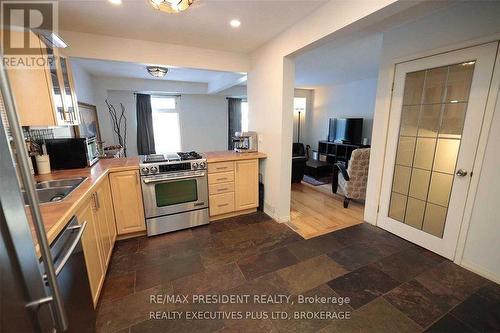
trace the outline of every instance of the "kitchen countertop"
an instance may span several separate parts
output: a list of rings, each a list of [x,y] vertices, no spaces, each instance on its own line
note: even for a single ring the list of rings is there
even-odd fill
[[[209,163],[229,161],[239,160],[258,159],[262,159],[267,157],[267,155],[263,153],[259,152],[251,153],[240,153],[233,151],[216,151],[212,152],[205,152],[204,154],[206,158]]]
[[[138,170],[139,157],[130,157],[128,158],[104,159],[98,161],[94,166],[87,168],[54,171],[50,174],[36,176],[35,180],[40,181],[62,179],[81,177],[88,177],[82,183],[65,198],[61,201],[56,203],[47,203],[40,205],[42,215],[45,228],[49,243],[52,243],[57,236],[64,228],[71,218],[80,207],[84,200],[94,188],[109,172],[135,170]],[[28,218],[32,217],[27,206],[26,211]]]
[[[64,228],[71,218],[80,207],[83,202],[101,180],[110,172],[134,170],[139,170],[139,157],[109,159],[102,159],[93,166],[89,168],[74,169],[53,171],[51,174],[43,175],[39,175],[35,177],[36,181],[41,181],[82,177],[88,178],[83,182],[65,198],[61,202],[53,203],[47,203],[40,205],[42,215],[45,228],[49,243],[52,243],[57,236]],[[232,151],[216,151],[204,153],[209,163],[239,160],[256,159],[267,158],[266,154],[258,152],[254,153],[239,153]],[[31,218],[30,210],[26,207],[27,218]]]

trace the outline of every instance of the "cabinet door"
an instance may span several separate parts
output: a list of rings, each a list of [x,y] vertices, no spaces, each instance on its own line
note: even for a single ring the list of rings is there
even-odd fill
[[[34,68],[30,69],[11,67],[7,66],[7,72],[20,120],[22,126],[53,126],[57,125],[54,115],[53,103],[50,89],[50,79],[51,75],[48,68]],[[43,57],[48,64],[48,56],[43,52],[40,40],[34,33],[30,32],[31,45],[40,45],[40,53],[33,56],[37,57]],[[10,32],[13,36],[23,34],[20,32],[14,32]],[[3,33],[9,33],[7,30]]]
[[[123,171],[123,172],[110,173],[110,179],[113,203],[115,215],[117,231],[118,235],[142,231],[146,230],[145,223],[141,189],[138,171]]]
[[[101,250],[99,242],[98,230],[94,216],[93,207],[90,199],[88,199],[80,209],[77,214],[78,220],[81,225],[85,220],[87,225],[82,237],[82,244],[89,280],[94,306],[97,304],[100,290],[104,277],[105,276],[101,259]]]
[[[106,271],[107,266],[111,253],[112,248],[111,239],[109,228],[107,220],[107,216],[105,204],[106,191],[105,190],[105,182],[102,182],[96,189],[94,193],[92,194],[95,202],[95,215],[98,228],[99,234],[100,245],[102,250],[101,255],[103,266],[103,270]]]
[[[72,74],[69,61],[63,55],[58,57],[61,70],[61,74],[62,82],[61,80],[63,101],[66,118],[66,124],[76,125],[79,124],[79,116],[76,95],[74,88],[74,86]]]
[[[235,210],[243,210],[258,207],[258,159],[253,159],[250,160],[235,161],[236,170],[235,175]]]
[[[110,186],[109,177],[107,177],[103,182],[103,193],[100,199],[105,210],[106,214],[106,219],[108,226],[109,234],[111,245],[111,249],[112,249],[116,240],[117,235],[115,218]]]

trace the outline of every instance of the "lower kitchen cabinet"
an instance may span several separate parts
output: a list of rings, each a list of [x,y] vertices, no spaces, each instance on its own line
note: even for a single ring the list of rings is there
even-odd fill
[[[226,217],[250,212],[258,207],[258,174],[259,164],[258,159],[217,162],[208,164],[208,174],[210,213],[211,220],[214,220]]]
[[[110,174],[110,180],[112,196],[116,222],[116,227],[118,235],[122,235],[127,234],[144,231],[146,230],[142,197],[142,193],[138,171],[133,170],[129,171],[114,172]]]
[[[78,220],[80,224],[87,223],[86,228],[82,236],[82,245],[84,253],[86,265],[94,307],[97,305],[99,295],[105,276],[105,267],[102,261],[102,247],[100,243],[101,237],[99,233],[99,228],[97,224],[97,220],[95,217],[94,210],[93,195],[90,198],[85,200],[84,203],[77,213]]]
[[[235,211],[250,209],[258,207],[258,162],[257,158],[252,160],[243,160],[235,162],[236,171],[235,174]]]
[[[81,224],[86,221],[87,225],[86,229],[82,237],[82,243],[94,306],[97,304],[102,286],[107,270],[116,238],[116,232],[112,201],[108,177],[106,177],[96,188],[85,201],[77,213],[78,220]]]

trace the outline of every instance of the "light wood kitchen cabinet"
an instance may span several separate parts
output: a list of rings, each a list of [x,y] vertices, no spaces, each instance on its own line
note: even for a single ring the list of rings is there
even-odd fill
[[[81,224],[87,220],[87,228],[82,237],[82,243],[93,301],[96,306],[107,270],[116,238],[116,232],[112,201],[108,177],[106,176],[104,180],[99,183],[95,189],[85,201],[77,214],[78,220]]]
[[[113,204],[114,208],[117,232],[120,235],[138,232],[146,230],[140,181],[138,171],[124,171],[120,172],[114,172],[110,174],[110,180]]]
[[[258,207],[258,167],[259,169],[258,159],[243,160],[218,162],[208,164],[209,201],[211,219],[214,220],[231,216],[252,212]]]
[[[258,161],[256,158],[251,160],[247,160],[235,161],[235,209],[236,211],[249,209],[258,207]]]
[[[85,200],[82,206],[77,213],[78,220],[80,224],[87,222],[86,230],[84,232],[82,236],[82,243],[91,292],[94,306],[96,306],[105,275],[105,271],[102,259],[99,230],[94,212],[93,196]]]
[[[99,230],[99,236],[101,251],[101,257],[104,268],[108,266],[110,260],[116,237],[114,215],[113,215],[112,201],[109,188],[109,181],[107,176],[98,186],[95,191],[91,194],[94,202],[94,210],[98,228]]]
[[[34,55],[35,59],[44,59],[45,66],[29,68],[11,67],[7,66],[7,72],[20,120],[22,126],[44,126],[77,125],[79,121],[79,115],[71,68],[68,59],[61,54],[47,47],[34,32],[29,32],[31,47],[39,45],[39,53]],[[22,38],[22,32],[9,32],[16,38]]]

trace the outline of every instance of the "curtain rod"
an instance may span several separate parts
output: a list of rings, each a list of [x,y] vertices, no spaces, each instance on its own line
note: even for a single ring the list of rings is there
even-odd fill
[[[133,93],[134,95],[141,94],[149,95],[154,96],[162,96],[175,97],[179,97],[183,96],[181,94],[177,94],[159,93],[152,93],[144,92],[134,91]]]

